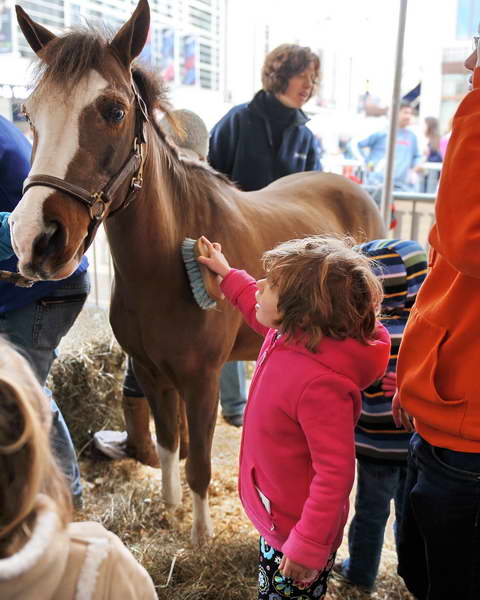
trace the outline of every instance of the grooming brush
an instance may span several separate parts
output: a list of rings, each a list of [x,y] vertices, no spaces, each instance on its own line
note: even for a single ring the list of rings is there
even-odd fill
[[[209,256],[209,250],[205,243],[200,239],[185,238],[181,245],[181,250],[182,256],[192,292],[195,300],[201,309],[206,310],[217,308],[217,300],[222,300],[224,296],[219,287],[217,276],[205,266],[197,261],[197,256]]]

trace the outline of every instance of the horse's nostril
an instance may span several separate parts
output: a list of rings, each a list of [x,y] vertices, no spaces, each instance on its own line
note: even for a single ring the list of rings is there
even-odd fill
[[[45,231],[40,234],[35,241],[34,246],[34,255],[48,256],[53,254],[64,246],[65,242],[65,230],[62,224],[57,221],[50,221],[47,226]]]

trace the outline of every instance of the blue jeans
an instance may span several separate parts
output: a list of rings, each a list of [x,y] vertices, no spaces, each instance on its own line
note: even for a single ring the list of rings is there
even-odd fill
[[[407,469],[406,465],[402,466],[376,463],[359,458],[357,462],[357,491],[355,505],[355,514],[350,525],[348,536],[350,556],[342,564],[343,575],[351,582],[369,589],[373,587],[379,568],[386,524],[390,513],[390,501],[394,500],[397,522],[394,529],[396,535],[398,522],[403,509],[405,480]]]
[[[404,511],[399,530],[399,572],[411,593],[419,600],[478,600],[480,596],[480,453],[458,452],[433,446],[416,433],[411,439],[405,495]]]
[[[127,355],[127,364],[123,384],[123,395],[131,397],[144,397],[145,395],[136,378],[133,367],[132,359]]]
[[[222,408],[222,414],[226,417],[230,417],[243,414],[245,405],[247,400],[245,366],[244,362],[226,362],[223,367],[220,379],[220,400]]]
[[[55,289],[50,295],[26,306],[0,314],[0,334],[5,335],[28,360],[42,387],[44,385],[52,364],[57,355],[57,348],[62,338],[70,329],[84,305],[89,288],[89,275],[85,272]],[[72,440],[60,410],[51,396],[51,392],[45,388],[52,407],[52,446],[62,469],[71,482],[72,495],[75,499],[81,497],[82,489],[78,464]]]

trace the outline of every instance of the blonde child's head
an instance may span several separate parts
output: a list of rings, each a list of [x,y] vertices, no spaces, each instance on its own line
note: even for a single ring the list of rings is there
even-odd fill
[[[313,352],[322,337],[326,336],[339,340],[353,338],[365,344],[373,339],[376,325],[376,318],[380,308],[383,293],[381,285],[373,273],[369,259],[353,248],[354,242],[350,237],[314,236],[283,243],[264,254],[263,261],[268,283],[278,294],[278,310],[281,316],[277,326],[289,340],[301,336],[306,347]]]
[[[70,519],[71,513],[71,500],[68,486],[56,463],[51,451],[49,438],[51,418],[51,413],[48,401],[27,362],[4,338],[0,336],[0,557],[5,557],[17,551],[29,537],[30,525],[36,511],[39,494],[43,494],[52,504],[65,525]]]

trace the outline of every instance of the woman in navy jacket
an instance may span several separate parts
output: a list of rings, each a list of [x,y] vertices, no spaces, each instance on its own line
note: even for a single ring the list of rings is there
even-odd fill
[[[209,162],[214,168],[228,176],[244,191],[252,191],[260,189],[284,175],[305,171],[321,170],[319,142],[306,126],[308,118],[301,108],[312,96],[319,77],[319,58],[306,47],[289,44],[284,44],[271,51],[266,57],[262,71],[262,88],[250,102],[233,107],[214,127],[211,133],[209,151]]]

